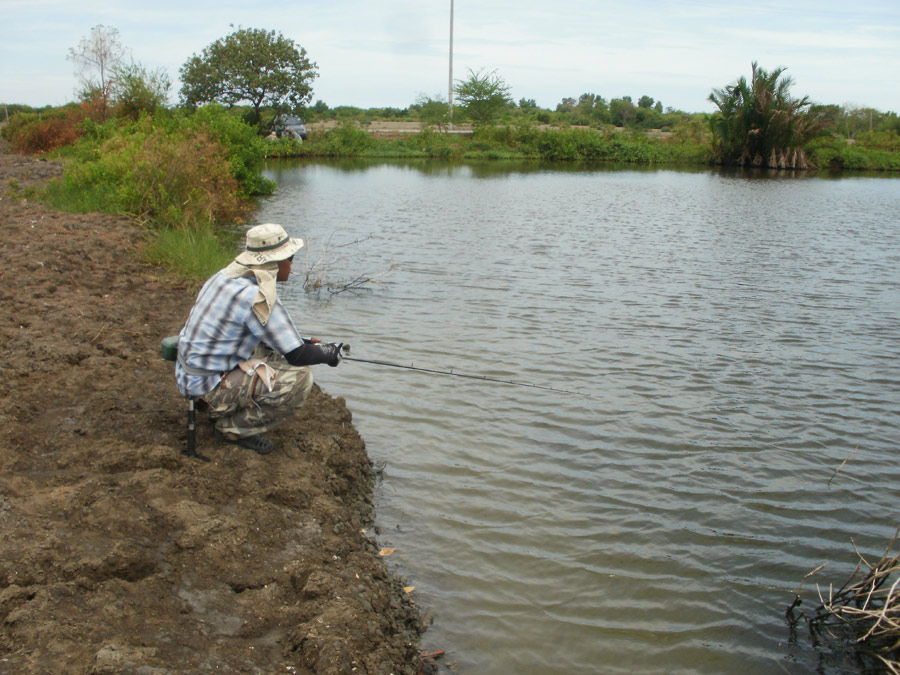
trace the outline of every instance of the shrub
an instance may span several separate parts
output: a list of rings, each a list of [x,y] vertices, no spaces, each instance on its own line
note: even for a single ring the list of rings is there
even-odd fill
[[[340,126],[325,132],[323,136],[318,140],[315,149],[317,154],[328,156],[358,156],[364,154],[376,145],[375,139],[367,132],[350,123],[345,123]]]
[[[169,89],[171,85],[170,79],[164,69],[149,70],[140,64],[132,63],[126,66],[120,66],[114,69],[111,85],[112,97],[115,102],[115,112],[117,116],[127,117],[137,120],[141,114],[151,113],[166,105]]]
[[[900,152],[900,134],[892,131],[868,131],[859,133],[855,138],[856,144],[866,149],[881,150],[893,152]]]
[[[275,183],[261,176],[260,172],[267,152],[267,139],[258,135],[255,128],[228,113],[226,109],[217,105],[208,105],[200,108],[192,115],[187,118],[187,125],[192,128],[205,130],[223,146],[234,176],[240,184],[246,196],[272,194],[276,187]]]
[[[266,138],[263,149],[266,157],[279,158],[297,157],[304,154],[303,143],[297,138],[285,136],[281,138]]]
[[[843,139],[833,137],[825,139],[820,139],[807,146],[807,151],[812,162],[820,169],[837,169],[887,171],[900,171],[900,152],[867,148],[857,144],[850,145]]]
[[[233,175],[223,147],[206,130],[186,128],[174,131],[154,126],[148,117],[123,133],[96,144],[86,144],[79,154],[79,161],[66,167],[62,180],[49,186],[47,196],[52,205],[77,211],[94,210],[130,214],[161,228],[196,228],[211,223],[226,223],[239,219],[246,208],[238,183]]]
[[[76,142],[81,135],[80,124],[84,117],[84,112],[78,105],[73,105],[38,113],[19,113],[14,116],[4,130],[4,136],[10,141],[16,153],[33,155],[45,153]]]

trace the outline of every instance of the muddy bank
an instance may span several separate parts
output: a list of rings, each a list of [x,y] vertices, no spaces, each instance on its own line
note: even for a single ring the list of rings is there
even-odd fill
[[[387,570],[371,528],[373,470],[345,403],[315,388],[301,414],[271,435],[278,449],[266,457],[215,440],[203,414],[198,418],[198,449],[213,460],[206,464],[183,456],[185,403],[175,389],[171,365],[159,357],[160,338],[178,331],[192,303],[195,291],[165,280],[160,273],[137,262],[132,255],[143,234],[124,218],[99,214],[77,215],[54,212],[32,201],[10,197],[59,173],[58,164],[7,154],[0,149],[0,407],[0,673],[64,673],[416,673],[422,665],[417,645],[424,623],[412,597]]]

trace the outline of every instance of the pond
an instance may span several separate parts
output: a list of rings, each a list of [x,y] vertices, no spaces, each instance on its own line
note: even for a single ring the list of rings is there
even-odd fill
[[[422,648],[444,650],[460,672],[494,673],[813,672],[821,660],[803,634],[793,641],[783,615],[803,577],[824,562],[830,565],[804,585],[843,583],[857,562],[853,547],[878,559],[900,523],[900,191],[897,179],[866,177],[831,179],[809,175],[492,163],[347,162],[271,163],[265,174],[279,183],[278,194],[261,202],[258,222],[275,221],[307,240],[308,261],[299,253],[284,297],[302,333],[350,343],[354,357],[551,387],[584,395],[353,362],[315,370],[318,381],[330,394],[345,397],[372,459],[384,468],[375,494],[380,545],[397,549],[389,563],[414,589],[416,602],[435,616]],[[374,279],[367,292],[304,294],[300,277],[317,263],[310,276],[341,284],[358,277]]]

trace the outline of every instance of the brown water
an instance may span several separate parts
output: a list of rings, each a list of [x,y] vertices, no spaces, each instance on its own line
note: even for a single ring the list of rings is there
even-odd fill
[[[436,618],[423,646],[445,650],[462,673],[813,672],[821,659],[803,635],[793,642],[782,616],[803,576],[826,561],[821,583],[842,583],[856,563],[851,536],[861,551],[879,557],[900,521],[900,181],[882,178],[764,177],[710,172],[566,170],[506,165],[452,166],[358,163],[274,165],[268,173],[281,187],[258,215],[310,240],[313,261],[331,237],[334,277],[392,269],[369,294],[308,298],[294,285],[287,297],[301,332],[352,342],[355,356],[578,390],[592,398],[351,363],[316,372],[331,394],[345,396],[373,459],[386,464],[376,497],[381,543],[397,550],[390,561]]]

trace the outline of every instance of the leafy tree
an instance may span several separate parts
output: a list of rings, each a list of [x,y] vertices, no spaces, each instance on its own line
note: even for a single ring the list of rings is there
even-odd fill
[[[80,85],[79,95],[83,100],[100,99],[104,108],[108,104],[113,76],[116,68],[120,66],[128,50],[120,42],[118,29],[108,28],[101,24],[94,27],[88,37],[82,38],[77,47],[70,48],[67,58],[76,64],[76,72]]]
[[[630,96],[625,96],[620,99],[614,99],[610,102],[609,109],[611,122],[617,126],[625,127],[633,116],[635,108]]]
[[[750,83],[743,76],[734,84],[713,91],[708,97],[720,110],[710,121],[714,139],[714,152],[716,160],[721,163],[779,168],[805,168],[809,166],[803,147],[819,133],[824,123],[823,117],[811,108],[808,98],[794,99],[789,92],[793,78],[782,76],[786,68],[777,68],[769,73],[753,62]]]
[[[538,107],[535,99],[531,99],[521,98],[518,105],[523,114],[527,114],[532,113],[536,111]]]
[[[710,126],[706,114],[699,114],[691,115],[684,113],[681,114],[669,113],[678,118],[674,123],[672,127],[672,133],[679,143],[708,143],[710,136]]]
[[[653,107],[655,101],[652,97],[645,95],[640,97],[638,104],[638,108],[644,108],[649,109]]]
[[[132,63],[126,66],[119,66],[114,69],[111,84],[111,95],[116,107],[117,113],[136,120],[142,112],[151,112],[160,107],[164,107],[168,100],[168,93],[171,86],[171,80],[163,68],[150,71],[140,64]]]
[[[574,109],[575,117],[573,121],[577,124],[592,125],[597,125],[609,122],[609,109],[607,104],[603,97],[592,93],[585,93],[580,96]]]
[[[562,99],[556,107],[556,112],[563,113],[572,112],[577,104],[577,102],[574,98],[569,97]]]
[[[476,73],[469,69],[468,79],[458,82],[454,90],[462,107],[466,110],[469,117],[475,125],[484,125],[492,123],[512,102],[509,92],[509,87],[502,78],[496,74],[496,70],[485,74],[482,69]]]
[[[826,105],[811,105],[810,110],[818,115],[830,132],[836,134],[840,133],[840,125],[843,113],[841,106],[834,104]]]
[[[871,108],[859,107],[845,107],[842,110],[841,121],[839,125],[840,131],[848,138],[853,139],[861,132],[874,130],[876,120],[880,122],[881,113]]]
[[[311,82],[317,75],[317,66],[308,59],[305,49],[276,32],[259,29],[240,29],[207,46],[199,56],[194,55],[179,69],[183,83],[181,94],[184,103],[190,106],[216,101],[230,107],[244,100],[252,105],[256,123],[260,122],[260,110],[264,105],[279,109],[298,108],[310,100],[312,95]]]
[[[634,111],[634,125],[639,128],[644,129],[660,129],[663,123],[662,115],[652,108],[638,106]]]
[[[450,117],[448,103],[439,96],[435,98],[422,95],[417,99],[416,106],[419,111],[419,117],[422,123],[428,126],[434,126],[443,131],[448,126]]]

